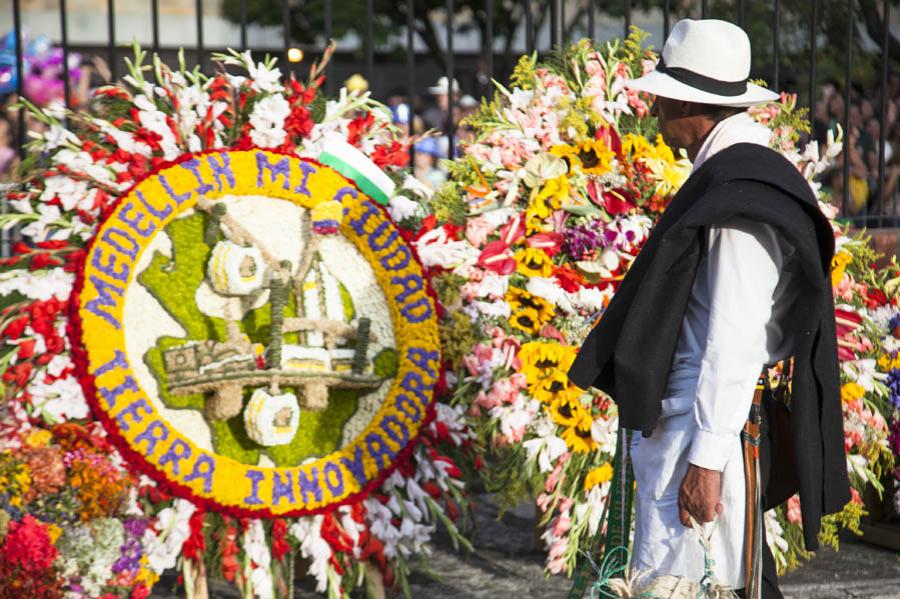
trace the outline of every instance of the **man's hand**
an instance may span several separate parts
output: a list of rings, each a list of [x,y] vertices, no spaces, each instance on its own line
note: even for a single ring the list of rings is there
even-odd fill
[[[691,527],[690,515],[701,524],[714,520],[717,515],[722,513],[724,507],[720,501],[721,483],[721,472],[704,468],[690,464],[680,487],[678,501],[680,522],[687,527]]]

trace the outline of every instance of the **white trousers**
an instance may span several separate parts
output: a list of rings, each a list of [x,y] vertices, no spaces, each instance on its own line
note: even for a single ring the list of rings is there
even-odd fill
[[[678,492],[688,466],[687,456],[696,427],[693,412],[662,418],[651,436],[645,439],[638,430],[632,436],[631,455],[636,482],[635,527],[631,565],[633,574],[649,572],[649,578],[667,574],[685,577],[699,581],[704,575],[704,553],[696,534],[679,521]],[[744,566],[743,562],[745,509],[745,485],[740,438],[736,436],[722,476],[721,501],[725,510],[716,520],[711,539],[715,578],[721,584],[736,588],[744,587]]]

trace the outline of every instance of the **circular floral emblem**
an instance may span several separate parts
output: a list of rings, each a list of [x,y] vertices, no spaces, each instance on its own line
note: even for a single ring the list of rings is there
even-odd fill
[[[311,160],[259,150],[191,154],[144,179],[125,195],[97,229],[76,288],[78,299],[71,334],[83,385],[94,410],[124,453],[136,466],[174,493],[231,513],[257,516],[310,514],[343,504],[378,485],[413,444],[430,415],[434,389],[440,376],[440,345],[435,304],[415,255],[383,210],[355,185],[331,167]]]

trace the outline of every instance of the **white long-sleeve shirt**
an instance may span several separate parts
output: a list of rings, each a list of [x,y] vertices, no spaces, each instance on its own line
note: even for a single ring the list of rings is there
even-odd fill
[[[662,414],[664,418],[693,411],[696,427],[687,457],[690,463],[713,470],[722,470],[732,445],[746,421],[757,380],[763,365],[772,364],[789,356],[791,342],[785,331],[785,319],[796,297],[795,278],[790,268],[793,249],[780,238],[772,226],[739,218],[709,230],[708,254],[701,260],[683,322],[671,369]],[[769,130],[753,121],[745,112],[722,121],[707,138],[694,163],[695,170],[715,153],[737,142],[768,143]]]

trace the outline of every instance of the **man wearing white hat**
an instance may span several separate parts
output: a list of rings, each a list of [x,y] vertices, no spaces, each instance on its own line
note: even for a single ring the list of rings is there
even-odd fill
[[[775,93],[748,82],[751,59],[750,41],[740,27],[718,20],[682,20],[674,27],[655,70],[629,83],[630,88],[657,96],[652,110],[668,145],[685,149],[693,163],[693,173],[669,206],[602,318],[585,341],[568,376],[580,387],[596,386],[617,401],[621,426],[634,431],[629,451],[637,484],[632,571],[657,576],[674,575],[699,581],[704,575],[704,551],[690,527],[691,518],[702,523],[712,522],[711,545],[715,579],[749,597],[780,597],[774,563],[765,541],[762,513],[799,491],[806,547],[815,550],[820,517],[840,510],[849,499],[841,415],[833,303],[829,273],[834,241],[831,229],[806,181],[788,161],[768,147],[770,132],[747,115],[746,107],[776,99]],[[777,402],[760,375],[767,366],[792,359],[792,391],[789,405]]]
[[[447,120],[450,103],[456,101],[460,91],[459,85],[455,78],[451,81],[445,76],[441,76],[434,85],[428,88],[429,93],[433,95],[435,99],[436,105],[429,108],[423,113],[423,120],[428,128],[438,130],[444,130],[447,126]]]

